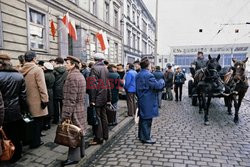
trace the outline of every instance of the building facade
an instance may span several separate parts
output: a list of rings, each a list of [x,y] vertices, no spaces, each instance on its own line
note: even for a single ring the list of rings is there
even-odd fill
[[[224,45],[205,45],[197,46],[199,45],[193,46],[175,46],[171,47],[171,54],[174,58],[174,64],[181,67],[186,69],[186,71],[189,71],[190,64],[196,59],[198,51],[202,51],[204,54],[206,59],[209,54],[213,57],[217,56],[219,54],[221,55],[220,60],[220,64],[224,67],[228,67],[232,65],[232,58],[234,58],[240,60],[245,60],[250,54],[250,44],[228,44]],[[247,64],[247,68],[250,69],[250,63],[248,60]]]
[[[120,22],[123,11],[123,4],[122,0],[0,0],[0,53],[8,53],[13,59],[13,64],[17,63],[17,57],[23,54],[28,50],[36,51],[38,55],[38,60],[48,60],[59,56],[64,57],[71,55],[78,57],[84,61],[89,61],[92,59],[95,52],[101,52],[101,48],[95,34],[101,30],[106,31],[109,47],[105,52],[107,59],[112,63],[121,63],[123,51],[122,34],[121,32],[122,28]],[[62,21],[62,17],[68,12],[71,20],[75,21],[78,41],[73,40],[68,34],[65,26]],[[56,35],[54,39],[51,34],[50,27],[50,23],[53,19],[56,29]]]
[[[123,38],[124,48],[124,55],[123,64],[132,63],[137,60],[139,60],[143,57],[148,57],[153,63],[154,61],[154,57],[153,59],[154,54],[155,40],[155,34],[156,24],[155,20],[150,13],[145,5],[142,0],[125,0],[123,1],[124,9],[122,21],[123,27],[124,40]]]
[[[157,58],[158,58],[157,62],[157,66],[159,66],[164,69],[166,68],[168,63],[173,64],[174,64],[174,59],[173,55],[169,54],[165,54],[167,55],[158,55]]]

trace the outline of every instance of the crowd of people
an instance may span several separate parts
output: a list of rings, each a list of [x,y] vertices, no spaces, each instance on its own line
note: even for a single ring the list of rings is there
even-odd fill
[[[178,66],[174,73],[171,63],[167,65],[167,70],[163,73],[159,66],[152,67],[149,60],[147,58],[127,64],[126,70],[122,64],[114,65],[105,60],[104,54],[98,52],[94,56],[94,62],[90,62],[88,65],[76,57],[69,56],[65,59],[58,57],[47,62],[37,60],[36,52],[30,51],[18,57],[20,64],[15,67],[12,65],[10,56],[6,54],[0,54],[0,125],[15,146],[15,153],[10,162],[15,162],[21,158],[22,152],[22,144],[23,121],[24,115],[30,115],[34,122],[32,130],[32,139],[29,144],[32,149],[37,148],[43,144],[41,136],[46,135],[42,132],[51,128],[51,123],[58,124],[66,120],[70,120],[75,125],[81,128],[83,134],[81,147],[73,148],[69,148],[67,161],[62,162],[64,166],[77,163],[84,154],[85,143],[84,138],[87,126],[87,107],[90,106],[95,108],[99,124],[92,127],[94,138],[88,143],[91,145],[101,144],[109,138],[109,130],[108,126],[113,126],[117,125],[117,114],[110,119],[106,105],[111,105],[117,112],[119,97],[119,90],[125,89],[127,100],[127,116],[134,117],[138,108],[139,122],[139,138],[142,143],[147,143],[154,144],[155,142],[150,136],[151,131],[152,119],[158,115],[158,108],[161,108],[161,101],[164,94],[167,100],[173,100],[172,89],[174,89],[176,95],[174,100],[179,101],[182,99],[182,86],[186,80],[185,75]],[[166,92],[162,93],[166,87]]]

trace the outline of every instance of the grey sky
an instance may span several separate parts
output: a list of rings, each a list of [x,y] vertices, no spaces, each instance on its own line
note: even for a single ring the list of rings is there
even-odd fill
[[[250,22],[250,0],[159,0],[159,32],[158,36],[159,40],[158,47],[158,52],[161,54],[166,54],[169,46],[189,45],[212,44],[223,44],[246,43],[250,43],[250,25],[230,25],[226,26],[220,25],[227,23],[234,24]],[[143,0],[150,11],[155,18],[155,0]],[[223,28],[221,32],[216,36],[216,33],[222,28]],[[199,33],[199,29],[203,29],[203,33]],[[235,29],[239,29],[239,33],[235,33]]]

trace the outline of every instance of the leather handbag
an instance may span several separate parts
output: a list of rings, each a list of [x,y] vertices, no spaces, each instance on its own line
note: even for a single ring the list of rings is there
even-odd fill
[[[7,140],[9,139],[7,138],[4,131],[2,130],[4,129],[0,129],[0,131],[2,138],[1,144],[2,150],[2,155],[0,157],[0,161],[9,161],[12,157],[14,153],[15,149],[15,147],[13,143],[12,144],[11,140]]]
[[[106,110],[108,121],[108,123],[115,123],[116,119],[116,110],[112,104],[111,105],[109,104],[107,105],[106,106]]]
[[[98,125],[99,122],[98,121],[96,110],[94,106],[91,106],[87,108],[87,119],[88,125],[94,126]]]
[[[81,146],[82,134],[82,129],[72,124],[73,123],[69,120],[65,120],[62,124],[58,125],[56,132],[56,136],[54,142],[57,144],[62,145],[73,148],[76,148]]]

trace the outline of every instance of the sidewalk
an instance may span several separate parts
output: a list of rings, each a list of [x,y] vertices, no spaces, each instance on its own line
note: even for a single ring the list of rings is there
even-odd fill
[[[0,163],[0,166],[13,167],[35,167],[60,166],[60,164],[62,160],[66,160],[67,157],[68,147],[58,145],[54,143],[55,134],[57,126],[56,125],[52,125],[51,129],[47,131],[45,131],[46,135],[46,136],[42,137],[42,141],[46,144],[36,149],[29,149],[28,145],[23,147],[23,156],[19,161],[14,164],[10,165],[11,164],[4,164]],[[120,100],[118,103],[119,107],[118,114],[118,125],[114,127],[110,127],[110,137],[113,133],[111,132],[116,130],[112,130],[115,129],[120,130],[120,129],[125,127],[120,125],[120,124],[124,124],[124,122],[129,122],[126,120],[130,120],[133,118],[130,118],[126,117],[127,113],[127,109],[126,102],[125,100]],[[92,132],[92,128],[93,127],[89,126],[87,131],[87,135],[85,137],[86,147],[88,147],[88,142],[90,138],[93,138]],[[90,156],[88,155],[90,154],[94,154],[89,151],[94,149],[86,149],[86,154],[85,159]],[[91,147],[95,147],[94,151],[98,151],[102,146],[97,147],[95,146],[91,146]],[[110,139],[112,138],[111,136]]]

